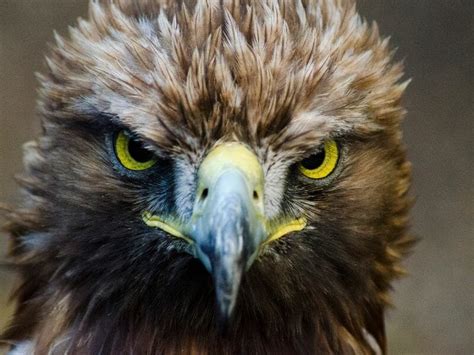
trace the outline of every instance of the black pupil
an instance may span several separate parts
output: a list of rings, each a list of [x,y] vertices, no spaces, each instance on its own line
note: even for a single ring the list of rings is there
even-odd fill
[[[319,168],[323,163],[325,159],[325,152],[324,150],[316,154],[314,154],[303,160],[301,163],[303,167],[309,170],[313,170]]]
[[[131,157],[136,161],[140,163],[144,163],[149,161],[153,159],[153,153],[143,147],[142,143],[136,140],[130,139],[128,143],[128,149]]]

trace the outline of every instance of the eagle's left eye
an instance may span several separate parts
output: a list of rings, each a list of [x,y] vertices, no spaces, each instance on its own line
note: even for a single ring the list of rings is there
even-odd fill
[[[325,178],[331,174],[335,169],[337,165],[339,158],[339,149],[337,143],[333,140],[329,140],[324,143],[323,148],[317,153],[312,155],[300,162],[299,167],[299,171],[305,176],[312,179],[321,179]]]
[[[130,170],[137,171],[145,170],[150,168],[158,161],[154,154],[143,146],[142,142],[135,139],[126,131],[122,130],[117,135],[115,139],[115,153],[120,163],[126,168]]]

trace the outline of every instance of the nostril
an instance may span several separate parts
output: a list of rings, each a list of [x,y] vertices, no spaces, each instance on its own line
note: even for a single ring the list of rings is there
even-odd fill
[[[257,191],[255,189],[253,192],[253,196],[254,200],[258,200],[259,199],[259,195]]]
[[[201,196],[201,201],[203,201],[207,198],[208,194],[208,188],[206,188],[202,191]]]

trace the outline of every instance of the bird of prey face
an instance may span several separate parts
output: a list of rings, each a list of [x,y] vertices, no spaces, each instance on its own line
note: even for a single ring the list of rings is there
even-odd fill
[[[412,241],[406,233],[410,168],[401,143],[400,126],[404,111],[399,103],[406,84],[401,82],[402,66],[393,62],[387,40],[381,39],[375,25],[370,26],[358,16],[352,1],[334,0],[107,0],[90,2],[89,20],[80,20],[67,39],[57,36],[41,80],[39,108],[43,126],[41,137],[25,146],[25,172],[20,181],[25,194],[23,205],[10,213],[8,229],[12,237],[11,257],[23,280],[15,296],[19,307],[3,338],[13,346],[12,353],[95,354],[240,354],[385,353],[384,315],[391,281],[402,272],[399,263]]]

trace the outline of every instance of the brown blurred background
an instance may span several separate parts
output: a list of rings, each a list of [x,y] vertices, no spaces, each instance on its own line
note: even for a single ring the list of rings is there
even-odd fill
[[[395,285],[395,310],[390,311],[387,318],[390,354],[474,354],[474,158],[473,143],[474,101],[474,0],[359,0],[359,11],[370,20],[377,20],[383,34],[392,36],[392,46],[399,48],[397,56],[405,60],[407,76],[413,78],[404,102],[409,112],[405,125],[405,139],[414,168],[414,194],[418,199],[413,212],[413,233],[422,239],[414,254],[406,263],[411,275]],[[38,120],[35,116],[35,89],[37,85],[33,72],[43,69],[43,55],[54,29],[64,34],[68,25],[75,23],[76,17],[87,15],[87,0],[0,0],[0,201],[13,203],[17,197],[13,175],[22,169],[21,145],[39,133]],[[7,294],[13,283],[13,276],[0,268],[0,327],[4,326],[11,313],[11,305],[7,305]],[[7,243],[5,235],[0,234],[0,258],[4,255]]]

